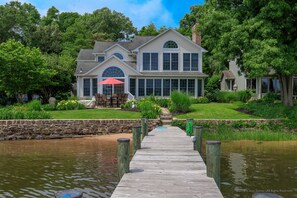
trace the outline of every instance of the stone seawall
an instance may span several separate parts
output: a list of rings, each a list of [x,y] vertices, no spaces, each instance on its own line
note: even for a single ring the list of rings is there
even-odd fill
[[[141,120],[139,119],[128,120],[124,119],[118,120],[120,119],[99,119],[95,119],[93,120],[0,120],[0,140],[11,140],[34,139],[56,139],[66,137],[74,137],[92,135],[112,134],[119,133],[131,133],[132,126],[141,125]],[[152,119],[148,121],[149,132],[158,125],[160,125],[160,120]]]

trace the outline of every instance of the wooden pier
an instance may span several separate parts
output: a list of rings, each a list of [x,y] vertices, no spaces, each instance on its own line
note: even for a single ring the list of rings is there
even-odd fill
[[[201,198],[218,198],[223,197],[214,180],[206,176],[206,166],[198,152],[193,150],[193,144],[190,137],[185,134],[179,127],[161,127],[153,130],[143,140],[141,144],[141,149],[138,149],[130,163],[130,172],[125,174],[120,181],[111,197],[114,198],[126,198],[124,197],[139,198],[153,197],[184,198],[192,197]]]

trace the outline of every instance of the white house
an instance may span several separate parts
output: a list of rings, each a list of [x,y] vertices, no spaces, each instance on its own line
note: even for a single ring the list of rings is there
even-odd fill
[[[270,92],[279,93],[280,93],[281,89],[279,80],[275,74],[275,73],[272,69],[267,75],[260,78],[250,78],[248,77],[240,70],[235,61],[230,61],[229,64],[229,70],[226,70],[222,72],[221,79],[221,90],[228,91],[241,90],[245,90],[249,89],[255,91],[255,98],[261,98],[266,94]],[[297,100],[297,77],[296,75],[293,79],[293,98]]]
[[[113,77],[124,82],[124,84],[118,85],[114,85],[113,93],[128,93],[130,97],[138,98],[153,95],[159,97],[168,97],[173,90],[183,91],[195,97],[204,96],[204,79],[208,76],[203,73],[202,64],[203,53],[207,51],[196,43],[172,29],[169,29],[156,36],[136,36],[132,41],[126,42],[96,42],[93,49],[81,49],[78,55],[77,62],[77,66],[75,74],[77,78],[77,97],[82,98],[94,96],[97,93],[102,93],[108,95],[111,93],[111,85],[100,85],[97,83],[109,77]],[[194,35],[193,39],[197,40],[196,35]]]

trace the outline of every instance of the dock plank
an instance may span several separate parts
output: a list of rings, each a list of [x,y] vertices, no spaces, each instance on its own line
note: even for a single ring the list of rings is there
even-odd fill
[[[130,173],[125,174],[117,186],[111,197],[114,198],[139,197],[144,198],[151,197],[186,198],[190,197],[205,198],[218,198],[223,197],[214,180],[206,176],[206,166],[202,158],[197,151],[193,151],[193,145],[190,138],[182,130],[177,127],[169,127],[166,129],[155,129],[149,133],[149,135],[144,138],[141,145],[142,149],[138,149],[130,163]]]

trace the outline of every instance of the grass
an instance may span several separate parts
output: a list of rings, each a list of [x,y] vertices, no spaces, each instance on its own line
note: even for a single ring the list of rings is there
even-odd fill
[[[73,110],[53,111],[49,111],[52,116],[53,119],[137,119],[141,118],[141,114],[138,112],[123,111],[119,110],[111,109],[85,109],[83,110]]]
[[[297,134],[292,132],[281,131],[261,130],[238,130],[222,129],[217,130],[219,131],[213,132],[207,132],[203,133],[203,138],[207,140],[248,140],[267,141],[280,141],[297,140]]]
[[[191,112],[184,114],[177,115],[176,118],[185,119],[189,118],[200,119],[259,119],[259,117],[258,117],[240,112],[234,109],[239,108],[242,103],[238,102],[234,102],[236,103],[216,103],[198,104],[194,104],[189,108],[191,108]]]

